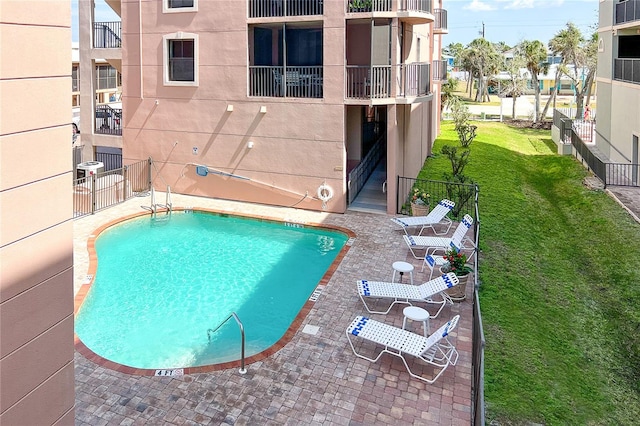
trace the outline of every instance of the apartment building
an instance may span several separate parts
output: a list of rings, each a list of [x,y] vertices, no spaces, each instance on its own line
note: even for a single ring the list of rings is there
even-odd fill
[[[596,135],[596,145],[612,162],[639,164],[640,106],[640,0],[615,1],[611,0],[601,0],[599,7],[599,30],[597,81],[598,89]],[[638,183],[638,168],[634,166],[632,180]]]
[[[110,48],[92,47],[87,55],[120,62],[123,79],[122,114],[122,136],[103,136],[121,140],[125,163],[152,157],[155,165],[152,178],[155,188],[179,193],[344,213],[378,162],[385,166],[387,211],[395,213],[397,176],[417,176],[439,130],[440,82],[446,78],[446,64],[440,56],[447,15],[440,0],[159,0],[155,1],[111,0],[107,1],[121,18],[121,27],[109,26],[122,42],[118,52]],[[92,22],[93,0],[80,0],[80,39],[86,37],[98,39],[94,29],[104,24]],[[92,144],[105,144],[104,138],[94,137]]]
[[[71,6],[68,0],[3,0],[0,6],[0,94],[0,290],[0,425],[74,425],[74,395],[73,240],[71,185],[70,106]]]

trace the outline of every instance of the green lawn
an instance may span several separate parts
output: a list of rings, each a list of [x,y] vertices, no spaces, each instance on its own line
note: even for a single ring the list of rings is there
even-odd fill
[[[496,420],[502,424],[523,424],[530,422],[552,425],[637,424],[640,411],[640,226],[613,200],[602,191],[590,190],[581,183],[588,172],[571,157],[557,156],[548,131],[512,128],[502,123],[478,122],[478,136],[471,146],[471,161],[464,172],[480,185],[480,299],[486,340],[485,391],[488,421]],[[435,157],[427,159],[419,178],[440,179],[450,165],[439,152],[443,144],[458,144],[451,123],[443,123],[443,131],[434,148]]]

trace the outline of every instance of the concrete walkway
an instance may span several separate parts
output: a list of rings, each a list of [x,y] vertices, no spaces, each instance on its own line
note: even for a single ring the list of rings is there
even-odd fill
[[[439,317],[431,321],[432,331],[458,313],[462,319],[450,337],[460,354],[457,365],[449,368],[432,386],[410,377],[399,359],[385,354],[376,364],[354,357],[346,338],[345,330],[355,316],[366,313],[355,291],[356,279],[391,280],[393,261],[404,260],[415,265],[415,282],[421,282],[425,276],[420,270],[420,262],[409,255],[400,230],[384,215],[350,211],[345,214],[332,214],[174,195],[173,206],[208,208],[230,213],[237,212],[291,221],[326,223],[351,229],[357,235],[352,245],[325,288],[288,344],[271,356],[247,366],[248,373],[241,376],[236,368],[208,373],[170,377],[132,376],[98,365],[77,352],[75,356],[76,404],[76,425],[201,425],[205,424],[262,425],[395,425],[404,424],[469,425],[471,417],[471,351],[472,321],[471,286],[467,286],[467,300],[444,308]],[[76,289],[85,281],[88,265],[86,241],[96,228],[117,218],[142,211],[140,205],[150,205],[147,197],[132,199],[120,205],[74,221],[75,240],[74,250]],[[387,315],[370,315],[375,319],[402,327],[402,307],[396,307]],[[318,327],[316,335],[301,331],[307,325]],[[410,362],[412,366],[431,374],[434,370]]]

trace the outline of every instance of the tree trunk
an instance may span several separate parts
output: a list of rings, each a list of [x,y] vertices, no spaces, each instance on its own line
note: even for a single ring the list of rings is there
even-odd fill
[[[516,120],[516,103],[517,97],[514,96],[512,99],[512,119],[515,120]]]
[[[540,114],[540,89],[539,80],[538,82],[537,76],[532,76],[532,81],[534,85],[535,90],[534,111],[534,123],[537,123],[540,119],[539,112]]]
[[[554,108],[555,110],[555,101],[557,92],[557,88],[560,82],[561,74],[560,67],[556,72],[556,74],[554,86],[551,95],[547,101],[547,102],[541,114],[541,117],[545,117],[551,103],[553,102]]]
[[[595,74],[595,72],[590,70],[585,84],[586,84],[587,89],[586,96],[586,103],[587,107],[590,103],[590,99],[592,94],[592,89],[593,81]]]

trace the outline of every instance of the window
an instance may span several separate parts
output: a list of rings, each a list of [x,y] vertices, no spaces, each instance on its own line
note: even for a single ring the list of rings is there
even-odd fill
[[[178,32],[180,33],[166,35],[163,37],[164,85],[185,86],[198,86],[198,35]]]
[[[197,12],[198,0],[163,0],[163,13]]]
[[[79,74],[79,70],[78,66],[73,66],[72,69],[72,92],[78,92],[79,90],[79,80],[78,78]]]
[[[114,89],[118,87],[118,74],[117,70],[113,67],[109,65],[101,65],[96,67],[96,86],[97,90],[110,89]]]

